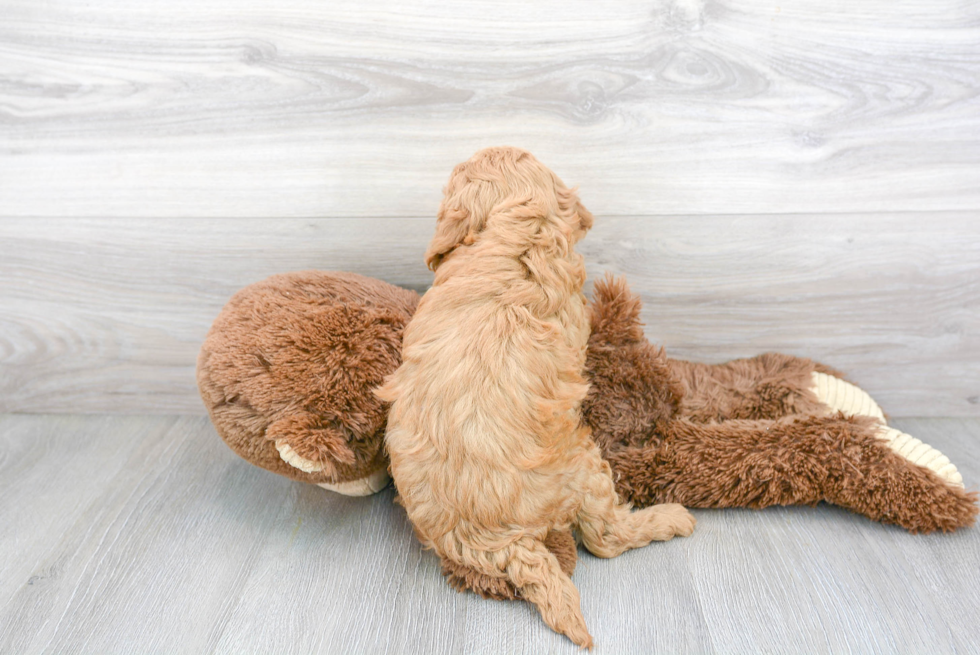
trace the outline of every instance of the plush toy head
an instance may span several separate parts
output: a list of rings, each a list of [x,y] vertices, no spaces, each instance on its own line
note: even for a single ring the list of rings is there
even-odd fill
[[[202,347],[197,370],[199,389],[218,433],[235,452],[252,463],[295,480],[317,484],[348,495],[365,495],[379,490],[388,483],[387,461],[382,448],[387,408],[372,392],[400,363],[402,332],[418,304],[419,294],[370,278],[350,273],[326,273],[313,271],[273,276],[238,292],[217,317]]]

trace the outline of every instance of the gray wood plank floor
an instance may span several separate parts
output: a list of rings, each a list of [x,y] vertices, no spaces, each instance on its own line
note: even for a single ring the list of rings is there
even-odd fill
[[[0,415],[0,653],[266,652],[299,653],[572,653],[576,648],[548,630],[527,604],[488,601],[454,592],[442,581],[434,555],[422,551],[390,489],[369,499],[351,499],[277,477],[246,464],[225,448],[203,417]],[[815,508],[696,511],[700,524],[692,537],[652,546],[602,561],[583,552],[574,577],[599,653],[747,653],[751,652],[976,653],[980,647],[980,530],[973,528],[949,535],[914,536],[823,504]],[[903,419],[895,424],[946,452],[974,488],[980,477],[980,419]]]

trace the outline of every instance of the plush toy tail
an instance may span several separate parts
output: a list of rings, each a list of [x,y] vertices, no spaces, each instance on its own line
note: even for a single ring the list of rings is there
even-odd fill
[[[547,548],[543,541],[529,537],[525,537],[498,551],[483,551],[457,545],[456,551],[448,558],[466,569],[491,578],[504,579],[517,590],[518,596],[534,604],[549,627],[566,636],[581,647],[591,648],[593,643],[581,612],[579,594],[571,580],[562,570],[558,560]]]
[[[654,447],[629,448],[605,454],[618,477],[617,489],[624,498],[639,506],[668,502],[703,508],[740,507],[762,508],[774,505],[832,503],[882,522],[896,524],[914,533],[946,532],[974,524],[978,511],[978,495],[947,483],[931,470],[916,465],[890,449],[887,443],[878,437],[879,423],[868,417],[835,416],[752,421],[737,420],[714,424],[700,424],[680,419],[665,426],[664,441]]]

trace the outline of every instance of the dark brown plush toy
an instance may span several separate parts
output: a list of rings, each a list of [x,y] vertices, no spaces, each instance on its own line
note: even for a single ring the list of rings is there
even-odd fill
[[[693,508],[752,507],[828,502],[913,532],[948,531],[973,524],[977,511],[977,493],[964,491],[957,469],[938,451],[886,425],[884,416],[871,398],[834,371],[809,360],[774,353],[714,366],[672,360],[646,340],[639,321],[640,303],[622,280],[605,279],[595,284],[592,302],[592,328],[586,364],[592,387],[582,409],[583,418],[613,469],[620,495],[637,506],[674,501]],[[271,471],[353,496],[373,493],[387,484],[383,443],[386,409],[371,392],[400,362],[400,336],[419,299],[415,293],[360,275],[312,271],[274,276],[235,294],[212,326],[197,362],[200,391],[219,435],[243,458]],[[514,590],[503,582],[443,563],[449,584],[495,598],[515,598]],[[576,549],[571,533],[553,533],[547,542],[568,574],[575,567]]]

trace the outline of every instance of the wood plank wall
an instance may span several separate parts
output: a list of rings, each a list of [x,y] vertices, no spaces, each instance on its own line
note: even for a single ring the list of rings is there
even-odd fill
[[[959,0],[742,2],[677,0],[623,2],[431,3],[262,0],[51,1],[8,0],[0,20],[0,412],[202,412],[193,381],[193,358],[211,320],[234,290],[276,272],[309,268],[352,270],[422,290],[431,279],[419,260],[450,167],[482,146],[506,143],[528,148],[580,190],[598,223],[582,246],[592,275],[623,272],[644,299],[648,335],[678,357],[714,361],[774,350],[815,357],[850,373],[894,416],[980,416],[980,2]]]

